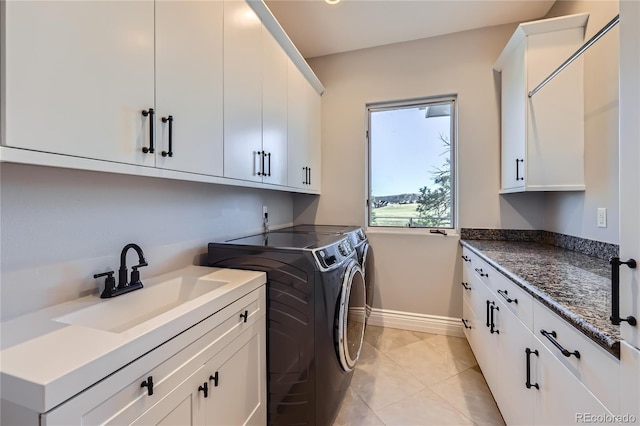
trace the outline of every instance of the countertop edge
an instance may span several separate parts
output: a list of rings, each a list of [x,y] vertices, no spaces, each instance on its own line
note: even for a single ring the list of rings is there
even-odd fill
[[[620,340],[614,338],[604,333],[581,317],[562,305],[556,301],[549,295],[537,289],[534,284],[528,282],[510,271],[489,257],[481,250],[475,247],[471,243],[464,240],[460,240],[460,245],[467,248],[480,257],[488,263],[504,276],[530,294],[539,302],[566,321],[568,323],[608,352],[620,360]]]

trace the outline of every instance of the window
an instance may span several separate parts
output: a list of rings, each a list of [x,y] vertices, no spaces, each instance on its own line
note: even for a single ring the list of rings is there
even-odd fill
[[[402,102],[368,105],[369,176],[368,213],[369,227],[455,228],[455,175],[454,171],[456,139],[455,98],[450,96]]]

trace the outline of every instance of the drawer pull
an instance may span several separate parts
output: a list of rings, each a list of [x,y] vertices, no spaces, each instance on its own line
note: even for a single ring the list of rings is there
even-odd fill
[[[493,306],[496,303],[492,302],[492,306],[489,308],[491,309],[491,318],[490,333],[492,334],[496,333],[497,334],[501,333],[495,328],[494,319],[494,311],[499,311],[499,307],[497,306]]]
[[[210,375],[209,380],[210,381],[214,380],[213,381],[214,383],[214,387],[217,387],[218,385],[218,383],[219,375],[217,370],[214,375]]]
[[[626,261],[621,261],[619,257],[611,257],[609,262],[612,267],[612,280],[611,278],[612,286],[612,314],[610,318],[612,325],[618,325],[623,321],[632,326],[637,326],[637,321],[635,317],[629,316],[621,319],[619,309],[620,309],[619,302],[620,301],[619,288],[620,283],[619,270],[620,266],[624,264],[633,270],[638,265],[634,259],[630,259]]]
[[[141,387],[144,388],[146,387],[148,392],[148,395],[151,396],[153,395],[153,389],[154,383],[153,385],[153,380],[152,376],[148,376],[147,380],[146,380],[141,383]]]
[[[500,290],[500,289],[496,292],[500,295],[509,303],[513,303],[517,304],[519,300],[515,299],[511,299],[508,295],[508,291],[506,290]]]
[[[537,383],[533,384],[531,382],[531,366],[530,355],[534,353],[537,357],[539,354],[537,350],[531,350],[527,347],[525,351],[526,355],[526,382],[525,384],[527,389],[531,389],[529,388],[534,387],[539,390],[539,386]]]
[[[555,331],[548,332],[543,329],[539,332],[544,336],[555,346],[556,346],[565,357],[569,357],[573,354],[576,358],[580,359],[581,356],[578,350],[571,352],[564,348],[556,339],[557,335]]]
[[[202,391],[204,395],[204,398],[207,398],[208,396],[208,383],[206,382],[204,382],[202,386],[199,386],[198,390],[199,392]]]
[[[464,255],[462,255],[461,258],[466,262],[471,262],[471,260],[468,256]]]
[[[461,284],[465,290],[471,290],[471,287],[467,284],[469,283],[461,282]]]
[[[465,329],[472,329],[472,327],[467,324],[467,321],[469,320],[462,319],[461,320],[463,324]]]
[[[248,312],[246,309],[243,314],[242,312],[240,315],[240,318],[242,318],[244,323],[246,323],[248,319]]]
[[[488,273],[484,273],[482,268],[475,268],[475,271],[482,277],[488,277]]]

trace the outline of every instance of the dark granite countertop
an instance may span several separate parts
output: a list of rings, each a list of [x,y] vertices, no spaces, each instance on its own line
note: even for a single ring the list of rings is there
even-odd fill
[[[611,314],[611,270],[608,261],[551,245],[535,242],[494,241],[486,240],[461,240],[461,245],[470,249],[508,278],[528,292],[537,300],[563,318],[569,323],[618,358],[620,353],[620,327],[611,324],[609,318]]]

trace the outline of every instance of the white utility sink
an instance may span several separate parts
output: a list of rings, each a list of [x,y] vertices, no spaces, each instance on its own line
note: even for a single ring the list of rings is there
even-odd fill
[[[115,333],[121,333],[158,316],[183,304],[229,284],[229,282],[211,279],[206,276],[177,276],[142,288],[110,299],[105,299],[99,303],[56,318],[55,321],[66,324],[92,328]]]

